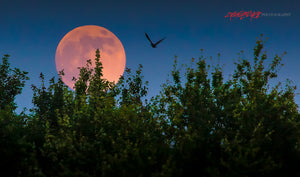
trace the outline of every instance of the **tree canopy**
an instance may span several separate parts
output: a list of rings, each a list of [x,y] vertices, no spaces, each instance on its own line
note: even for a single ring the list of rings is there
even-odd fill
[[[16,105],[14,101],[15,96],[20,94],[28,77],[26,72],[16,68],[11,70],[8,60],[9,55],[5,55],[0,66],[0,166],[3,174],[10,176],[116,176],[170,177],[193,176],[291,176],[300,176],[298,165],[300,158],[300,128],[298,107],[294,100],[296,88],[288,82],[284,87],[279,83],[275,86],[270,85],[270,80],[277,77],[283,55],[276,55],[266,66],[267,53],[263,51],[265,42],[261,36],[257,41],[253,51],[253,62],[240,58],[235,64],[234,74],[226,81],[221,66],[209,66],[202,55],[198,60],[192,59],[192,65],[180,68],[176,58],[169,79],[162,87],[158,95],[147,101],[148,82],[144,80],[141,64],[135,72],[128,68],[117,84],[110,82],[103,78],[100,51],[96,51],[94,68],[89,59],[86,66],[80,68],[80,76],[75,79],[75,91],[70,90],[62,81],[63,70],[58,79],[52,78],[49,82],[49,87],[46,87],[44,75],[40,73],[41,85],[32,87],[34,93],[32,100],[34,106],[30,109],[30,113],[15,114]]]

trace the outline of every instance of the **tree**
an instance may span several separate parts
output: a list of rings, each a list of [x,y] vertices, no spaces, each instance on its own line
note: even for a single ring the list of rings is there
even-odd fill
[[[0,108],[1,110],[6,109],[16,110],[16,105],[14,102],[15,97],[22,92],[22,88],[24,87],[25,83],[25,81],[29,79],[26,75],[28,74],[28,72],[22,71],[18,68],[14,68],[14,69],[10,68],[10,63],[8,62],[9,56],[10,55],[5,55],[2,59],[2,64],[0,64]]]
[[[276,77],[278,69],[281,65],[281,56],[276,55],[267,69],[263,64],[267,57],[266,53],[262,53],[264,43],[262,36],[257,41],[254,51],[254,66],[251,66],[250,62],[241,58],[236,65],[236,69],[232,78],[225,82],[223,80],[223,75],[220,67],[215,67],[210,80],[208,76],[208,67],[202,56],[196,64],[197,68],[187,68],[185,75],[186,82],[182,83],[179,70],[176,66],[176,59],[172,73],[173,83],[165,84],[156,105],[157,118],[161,121],[168,138],[173,148],[173,176],[181,176],[195,173],[207,176],[270,176],[274,175],[285,176],[288,171],[297,175],[296,159],[300,158],[299,143],[299,115],[294,98],[294,87],[287,83],[285,90],[279,90],[280,83],[270,90],[269,80]]]
[[[14,112],[17,107],[14,101],[15,97],[22,92],[23,86],[24,88],[25,81],[29,79],[26,75],[28,73],[17,68],[12,69],[8,60],[10,55],[6,55],[2,58],[2,62],[0,65],[0,148],[1,156],[0,164],[1,170],[4,174],[8,174],[15,177],[18,173],[18,169],[22,168],[23,162],[22,160],[26,157],[26,151],[28,147],[27,142],[23,139],[25,132],[25,127],[26,123],[24,113],[18,115]]]
[[[299,175],[297,164],[300,159],[300,127],[298,107],[295,103],[294,96],[295,87],[288,82],[284,88],[280,83],[272,87],[268,82],[277,76],[278,70],[281,66],[281,60],[282,56],[276,55],[270,63],[266,66],[267,53],[263,51],[264,41],[262,37],[257,40],[253,53],[253,63],[241,57],[235,64],[236,68],[233,75],[226,81],[220,66],[208,66],[205,56],[201,56],[198,60],[192,59],[192,65],[185,68],[179,68],[176,57],[171,74],[171,80],[163,84],[160,94],[146,101],[148,82],[144,81],[141,64],[135,72],[128,69],[117,84],[111,83],[103,78],[100,51],[96,50],[95,65],[92,69],[92,63],[89,59],[86,66],[80,68],[80,74],[75,83],[75,92],[62,83],[63,71],[58,79],[50,78],[49,87],[45,87],[44,74],[40,75],[42,83],[40,87],[33,86],[33,100],[34,106],[30,115],[23,113],[17,115],[9,109],[0,109],[0,152],[4,152],[0,161],[1,167],[12,176],[141,176],[149,177],[184,176],[270,176],[282,176]],[[13,169],[11,173],[9,166]]]

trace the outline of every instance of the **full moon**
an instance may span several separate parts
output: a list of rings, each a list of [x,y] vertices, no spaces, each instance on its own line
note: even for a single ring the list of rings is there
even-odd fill
[[[57,47],[55,58],[56,68],[58,72],[63,70],[65,75],[62,78],[63,82],[72,89],[74,88],[75,81],[72,81],[73,77],[78,78],[80,72],[78,67],[82,67],[86,66],[86,60],[91,59],[93,68],[95,65],[95,53],[98,48],[100,51],[100,60],[103,66],[103,78],[108,80],[108,81],[117,83],[120,77],[123,73],[125,68],[126,60],[124,48],[120,40],[110,31],[105,28],[99,26],[91,25],[86,26],[81,26],[74,29],[69,32],[62,38]]]

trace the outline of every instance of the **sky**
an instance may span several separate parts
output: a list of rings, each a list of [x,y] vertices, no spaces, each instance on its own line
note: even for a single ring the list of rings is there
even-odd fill
[[[284,81],[289,77],[298,88],[295,92],[300,92],[300,72],[299,68],[300,62],[300,0],[255,0],[249,1],[233,0],[129,0],[19,0],[1,0],[0,7],[0,55],[9,54],[11,66],[29,72],[30,80],[26,82],[22,94],[17,96],[16,101],[18,106],[17,113],[25,107],[32,108],[32,94],[31,85],[40,86],[39,73],[44,72],[46,81],[53,77],[58,77],[55,62],[55,54],[57,46],[65,34],[77,27],[85,25],[96,25],[106,28],[115,34],[123,44],[126,55],[126,67],[136,70],[139,64],[143,64],[143,71],[144,79],[149,81],[149,88],[148,97],[157,95],[161,89],[161,85],[167,80],[176,54],[179,63],[190,63],[192,57],[197,59],[202,55],[213,58],[212,63],[223,65],[225,78],[234,70],[233,60],[238,58],[237,53],[242,50],[245,52],[244,57],[253,60],[253,49],[257,38],[261,33],[269,39],[265,45],[269,61],[277,54],[287,53],[281,62],[286,65],[279,71],[279,77],[276,81]],[[260,11],[266,15],[251,19],[225,18],[228,12],[241,11]],[[166,36],[166,39],[155,48],[151,47],[145,36],[146,31],[154,42]],[[296,104],[300,104],[300,95],[295,97]],[[286,16],[275,16],[270,13],[286,14]]]

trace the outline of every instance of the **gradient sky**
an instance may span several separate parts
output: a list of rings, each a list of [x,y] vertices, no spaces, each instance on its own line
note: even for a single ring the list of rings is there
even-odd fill
[[[287,54],[283,59],[284,66],[280,71],[278,81],[284,81],[288,78],[294,81],[294,85],[298,86],[297,92],[300,92],[300,68],[300,14],[300,0],[258,0],[254,1],[230,0],[209,0],[205,1],[195,0],[96,0],[1,0],[0,7],[0,53],[1,57],[5,54],[11,55],[10,60],[11,65],[29,72],[30,80],[26,84],[22,94],[17,96],[18,112],[24,107],[31,108],[32,95],[31,84],[40,86],[39,74],[43,72],[47,81],[54,76],[58,77],[55,65],[55,53],[57,45],[64,35],[76,27],[84,25],[98,25],[106,28],[115,34],[122,41],[126,55],[126,67],[136,69],[140,63],[144,66],[143,72],[145,79],[149,81],[149,97],[156,95],[161,89],[160,85],[165,81],[172,68],[175,54],[180,63],[189,63],[192,57],[197,58],[201,55],[200,48],[204,49],[203,54],[208,57],[212,56],[215,63],[225,64],[224,70],[225,78],[234,69],[233,60],[238,58],[237,53],[241,50],[245,50],[245,57],[251,59],[256,39],[262,32],[269,39],[265,46],[270,60],[276,54],[281,54],[287,50]],[[283,17],[269,16],[250,20],[249,18],[241,20],[234,17],[231,21],[226,17],[228,12],[241,11],[260,11],[264,13],[290,13],[290,16]],[[155,42],[166,35],[166,40],[153,49],[150,45],[145,36],[146,31]],[[296,102],[300,105],[300,95],[296,96]],[[221,56],[218,61],[218,52]]]

